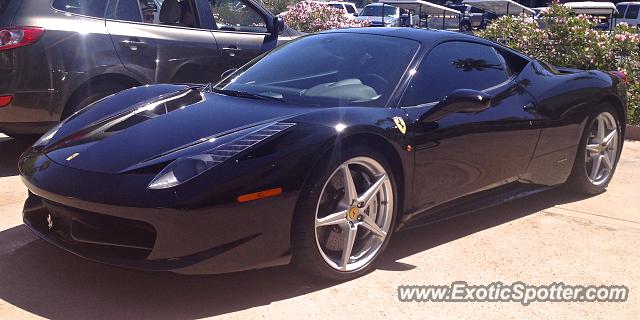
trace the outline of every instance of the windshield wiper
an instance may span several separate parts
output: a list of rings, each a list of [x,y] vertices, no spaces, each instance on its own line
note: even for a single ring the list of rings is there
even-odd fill
[[[236,97],[255,99],[271,101],[285,102],[284,98],[280,98],[268,95],[253,93],[248,92],[244,91],[240,91],[227,89],[215,89],[215,88],[211,91],[225,95]]]

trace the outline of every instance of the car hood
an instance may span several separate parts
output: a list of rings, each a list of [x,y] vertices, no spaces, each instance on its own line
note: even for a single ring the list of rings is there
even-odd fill
[[[61,127],[60,133],[63,137],[56,137],[54,141],[43,150],[47,156],[57,163],[69,167],[101,173],[116,174],[157,164],[156,158],[167,162],[167,156],[211,138],[267,123],[280,121],[315,109],[309,107],[289,105],[284,103],[228,96],[215,93],[206,93],[198,89],[187,89],[168,93],[133,105],[119,111],[93,118],[85,115],[71,119]],[[110,99],[105,99],[92,108],[108,108]],[[101,110],[90,110],[99,115]]]

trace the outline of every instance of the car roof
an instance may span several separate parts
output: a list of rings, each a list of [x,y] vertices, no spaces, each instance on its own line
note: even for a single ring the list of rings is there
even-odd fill
[[[615,5],[636,5],[640,4],[640,2],[620,2]]]

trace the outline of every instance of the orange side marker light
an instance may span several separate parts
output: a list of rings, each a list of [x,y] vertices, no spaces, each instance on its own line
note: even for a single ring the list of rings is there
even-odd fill
[[[240,203],[252,201],[275,196],[282,194],[283,191],[282,188],[273,188],[275,189],[270,189],[248,194],[238,196],[237,201]]]

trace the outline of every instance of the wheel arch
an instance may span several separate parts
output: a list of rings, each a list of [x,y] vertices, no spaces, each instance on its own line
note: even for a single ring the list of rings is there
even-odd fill
[[[69,95],[65,102],[61,117],[64,118],[70,115],[73,107],[72,104],[89,90],[89,88],[112,83],[120,85],[125,89],[142,85],[141,83],[135,79],[126,75],[115,73],[108,73],[95,76],[85,81],[74,90]]]
[[[627,120],[627,111],[623,103],[620,98],[614,95],[607,95],[600,100],[597,104],[602,104],[604,103],[612,105],[617,112],[620,117],[621,127],[622,136],[624,137]]]
[[[397,190],[397,201],[398,205],[397,210],[396,219],[400,219],[408,205],[406,202],[411,199],[406,196],[406,190],[410,190],[406,183],[406,173],[401,156],[398,149],[394,147],[393,142],[375,133],[364,133],[360,132],[347,135],[343,137],[337,136],[319,150],[320,155],[315,162],[310,165],[310,169],[302,184],[302,188],[307,185],[313,174],[323,163],[327,163],[326,159],[335,154],[336,150],[342,150],[350,148],[352,146],[365,146],[380,153],[390,165],[394,174]]]

